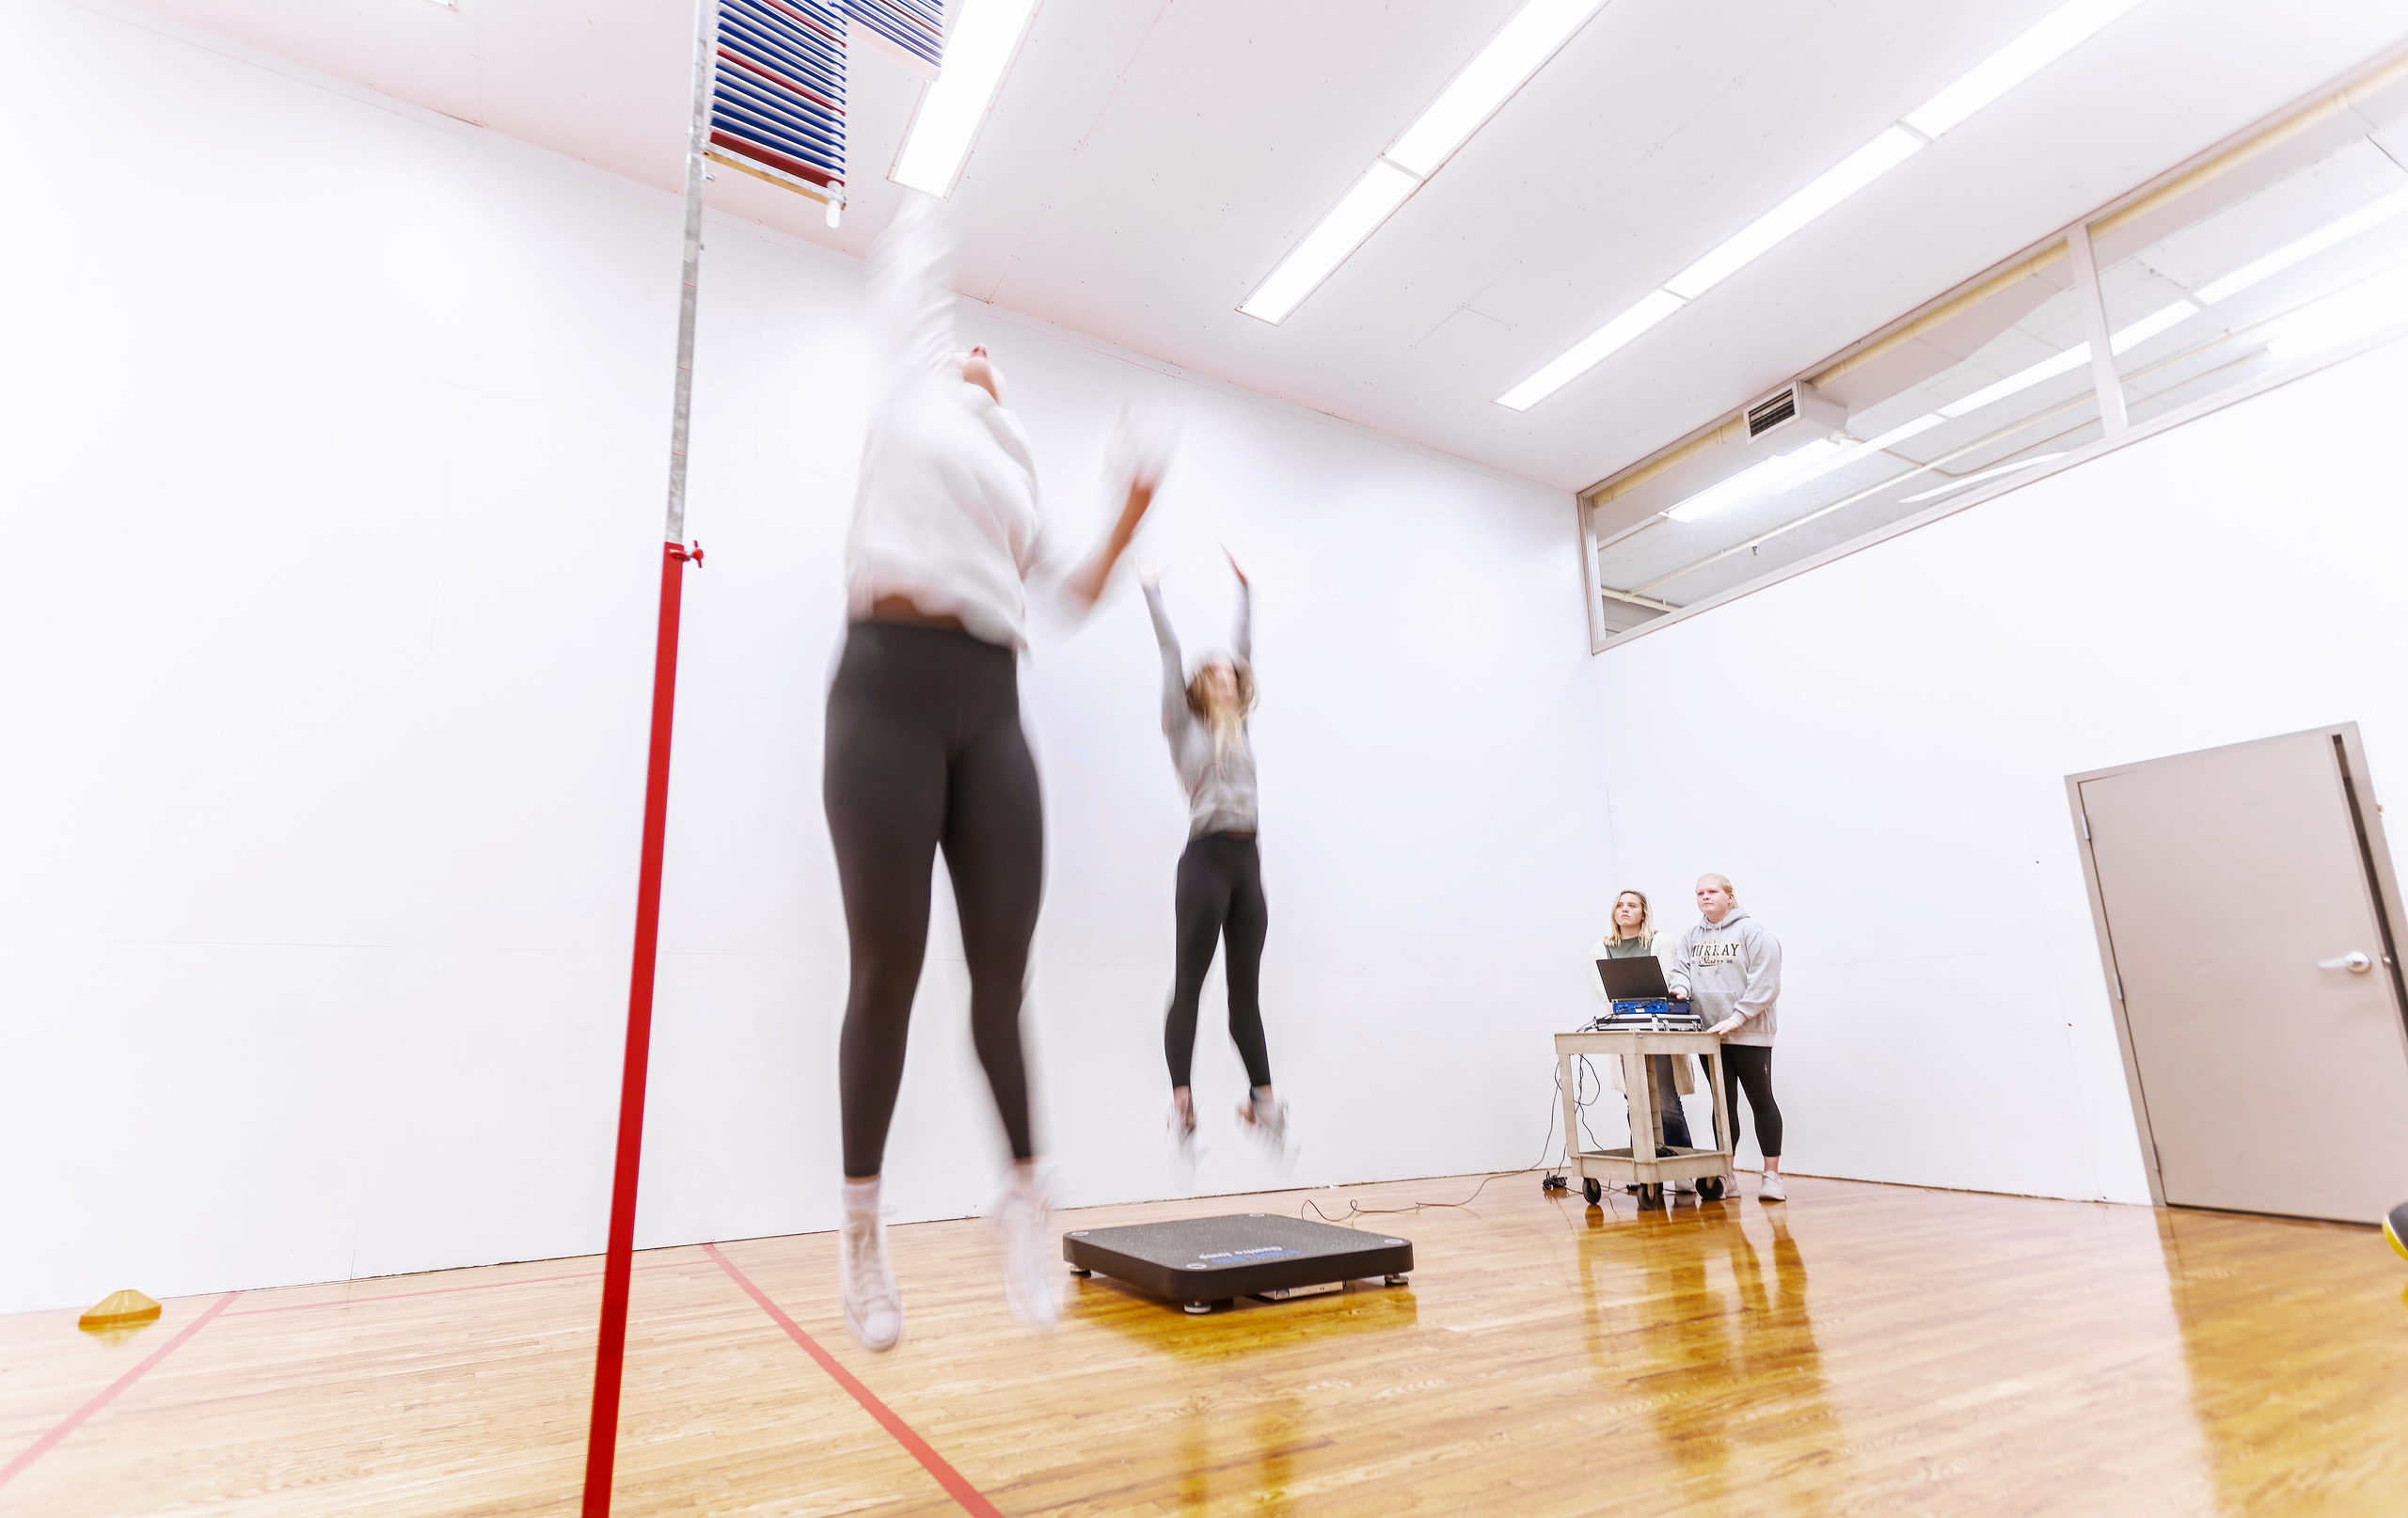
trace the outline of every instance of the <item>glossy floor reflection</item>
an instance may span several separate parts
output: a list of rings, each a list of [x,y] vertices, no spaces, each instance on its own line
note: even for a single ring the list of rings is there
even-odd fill
[[[1413,1284],[1192,1318],[1106,1281],[1070,1281],[1063,1330],[1030,1338],[1004,1319],[975,1224],[923,1225],[893,1233],[911,1320],[904,1347],[884,1358],[855,1352],[834,1315],[831,1239],[807,1236],[646,1255],[638,1276],[618,1509],[622,1514],[958,1513],[964,1505],[742,1291],[747,1277],[832,1352],[993,1510],[1012,1514],[1291,1513],[2398,1512],[2408,1483],[2407,1273],[2372,1229],[1795,1178],[1786,1207],[1741,1200],[1652,1214],[1542,1195],[1534,1176],[1494,1182],[1473,1206],[1366,1219],[1417,1243]],[[162,1321],[115,1343],[74,1332],[72,1312],[0,1319],[1,1511],[32,1514],[559,1514],[575,1511],[596,1287],[593,1261],[561,1261],[236,1296],[170,1302]],[[1092,1210],[1064,1227],[1302,1205],[1296,1194]],[[1350,1188],[1365,1208],[1463,1197],[1468,1180]]]

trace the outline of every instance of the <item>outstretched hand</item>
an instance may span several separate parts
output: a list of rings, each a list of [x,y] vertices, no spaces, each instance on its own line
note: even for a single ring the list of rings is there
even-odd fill
[[[1242,585],[1250,585],[1250,581],[1230,552],[1224,545],[1224,554],[1228,561],[1234,576]]]
[[[1735,1018],[1723,1020],[1705,1031],[1717,1036],[1724,1036],[1735,1031],[1740,1026],[1743,1020]]]
[[[1131,481],[1122,509],[1096,553],[1066,579],[1067,590],[1085,608],[1092,608],[1101,597],[1112,571],[1130,544],[1151,503],[1155,490],[1152,484],[1141,480]]]

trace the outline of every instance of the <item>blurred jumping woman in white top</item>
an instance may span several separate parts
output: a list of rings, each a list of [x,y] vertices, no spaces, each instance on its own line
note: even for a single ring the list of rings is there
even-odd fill
[[[1201,988],[1217,947],[1226,943],[1228,1029],[1246,1068],[1251,1093],[1239,1106],[1240,1118],[1276,1153],[1286,1149],[1287,1112],[1274,1090],[1259,999],[1259,969],[1268,921],[1257,846],[1257,786],[1246,720],[1256,697],[1250,656],[1250,584],[1231,557],[1240,595],[1232,652],[1204,654],[1192,676],[1185,673],[1180,645],[1155,582],[1144,587],[1163,661],[1163,724],[1176,769],[1190,798],[1190,840],[1178,866],[1176,900],[1176,977],[1165,1023],[1164,1044],[1174,1100],[1171,1127],[1182,1170],[1193,1170],[1196,1123],[1190,1078]]]
[[[879,245],[871,301],[895,368],[872,412],[846,556],[850,623],[828,703],[823,794],[848,920],[851,978],[840,1050],[845,1183],[839,1273],[847,1325],[867,1350],[892,1349],[903,1331],[899,1292],[887,1257],[879,1197],[883,1151],[904,1066],[909,1017],[925,954],[933,856],[942,847],[955,892],[970,978],[972,1033],[1014,1161],[994,1221],[1003,1247],[1006,1303],[1024,1322],[1045,1327],[1059,1315],[1051,1265],[1050,1207],[1036,1176],[1020,1022],[1025,969],[1042,886],[1042,817],[1038,781],[1021,724],[1015,673],[1025,617],[1024,582],[1042,576],[1037,485],[1024,432],[1000,400],[1004,387],[984,347],[956,350],[949,277],[952,246],[937,200],[907,191],[902,213]],[[1081,611],[1092,606],[1149,503],[1155,481],[1149,470],[1130,482],[1117,520],[1094,556],[1061,582],[1068,600]]]

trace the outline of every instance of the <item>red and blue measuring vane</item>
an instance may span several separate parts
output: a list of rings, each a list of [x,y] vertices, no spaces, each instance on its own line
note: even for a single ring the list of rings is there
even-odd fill
[[[685,185],[683,265],[650,733],[627,1020],[582,1509],[583,1518],[607,1518],[610,1504],[623,1375],[657,945],[683,571],[703,564],[703,547],[686,543],[686,487],[705,158],[827,202],[832,220],[845,198],[845,87],[848,28],[855,24],[928,72],[943,59],[943,0],[698,0]]]
[[[709,155],[713,160],[840,205],[845,182],[846,0],[721,0],[715,47],[717,71],[710,108]]]
[[[843,204],[846,177],[846,103],[848,26],[858,27],[931,74],[942,64],[944,17],[941,0],[721,0],[714,48],[716,73],[710,107],[709,158],[838,206]]]

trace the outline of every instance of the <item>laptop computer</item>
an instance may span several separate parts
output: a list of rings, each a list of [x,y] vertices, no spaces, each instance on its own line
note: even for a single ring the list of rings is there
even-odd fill
[[[1611,1004],[1611,1012],[1595,1025],[1650,1028],[1659,1031],[1685,1031],[1703,1027],[1702,1017],[1687,1002],[1672,998],[1659,961],[1653,954],[1620,957],[1601,957],[1596,960],[1597,971],[1606,994]]]

